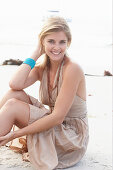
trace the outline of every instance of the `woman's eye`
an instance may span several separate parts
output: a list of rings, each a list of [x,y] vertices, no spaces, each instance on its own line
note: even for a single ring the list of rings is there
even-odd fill
[[[47,41],[50,43],[54,43],[54,41],[52,40]]]
[[[56,41],[52,40],[47,41],[52,44],[55,44],[55,42]],[[60,44],[65,44],[67,42],[63,40],[58,43]]]
[[[62,41],[59,43],[64,44],[66,43],[66,41]]]

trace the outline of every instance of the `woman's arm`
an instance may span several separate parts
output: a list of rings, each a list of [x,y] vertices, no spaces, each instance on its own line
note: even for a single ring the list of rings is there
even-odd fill
[[[81,82],[85,81],[84,73],[80,66],[79,65],[74,63],[70,63],[65,70],[63,78],[62,87],[61,85],[60,91],[55,103],[54,109],[53,111],[56,116],[57,114],[57,116],[61,121],[62,123],[64,119],[71,107],[73,103],[73,101],[78,91],[79,87],[82,83]],[[82,89],[83,87],[85,91],[85,89],[83,86]],[[81,95],[83,92],[82,90]],[[83,85],[84,87],[84,84]]]
[[[29,86],[39,79],[39,70],[38,68],[40,67],[36,66],[31,70],[31,67],[29,65],[25,64],[21,64],[14,75],[12,77],[9,83],[9,85],[12,89],[17,90],[21,90]],[[39,44],[36,50],[30,58],[34,59],[36,61],[42,54],[41,50],[39,49],[41,48],[40,45],[41,44]]]

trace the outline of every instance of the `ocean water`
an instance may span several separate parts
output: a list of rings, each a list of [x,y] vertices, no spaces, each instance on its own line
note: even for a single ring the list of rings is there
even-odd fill
[[[69,24],[72,34],[72,43],[70,47],[67,52],[72,60],[79,63],[83,68],[85,73],[90,74],[103,75],[104,70],[108,70],[112,73],[112,11],[111,6],[112,0],[103,0],[98,1],[96,0],[92,3],[88,0],[84,1],[80,0],[80,2],[75,2],[74,5],[72,0],[53,1],[49,0],[45,3],[45,8],[42,4],[46,1],[40,1],[40,5],[39,7],[36,0],[30,1],[23,0],[17,3],[13,0],[9,1],[5,0],[5,1],[1,0],[0,3],[0,64],[6,59],[10,59],[10,58],[23,60],[26,58],[31,56],[37,45],[37,38],[43,24],[43,19],[44,19],[51,15],[56,15],[56,13],[49,11],[51,10],[55,11],[56,10],[58,11],[57,15],[63,16],[65,18],[70,20]],[[3,12],[6,7],[5,3],[6,1],[10,8],[7,8],[7,13]]]

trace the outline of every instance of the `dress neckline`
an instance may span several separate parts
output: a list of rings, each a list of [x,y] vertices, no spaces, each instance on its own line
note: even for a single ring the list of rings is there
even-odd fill
[[[64,63],[64,58],[58,67],[54,78],[53,85],[52,89],[50,91],[52,92],[58,86],[59,78],[60,78],[60,72],[62,67]],[[50,74],[49,74],[49,67],[47,66],[47,85],[48,85],[48,88],[49,88],[49,83],[50,83]],[[49,89],[48,90],[49,90]]]
[[[49,87],[49,69],[47,66],[47,89],[48,95],[49,103],[50,109],[51,107],[52,95],[54,90],[56,90],[56,98],[58,95],[58,86],[60,77],[60,73],[62,69],[64,63],[64,59],[63,59],[58,68],[56,72],[54,80],[52,89],[51,90],[50,92]],[[51,110],[52,112],[52,109]]]

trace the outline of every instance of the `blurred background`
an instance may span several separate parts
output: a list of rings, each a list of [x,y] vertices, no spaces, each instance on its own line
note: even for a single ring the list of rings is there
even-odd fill
[[[112,76],[104,76],[104,70],[108,70],[112,73],[112,13],[112,0],[0,0],[0,64],[7,59],[18,59],[23,60],[26,58],[31,56],[37,45],[38,35],[44,22],[47,17],[56,15],[64,17],[67,21],[70,27],[72,34],[72,43],[68,51],[69,56],[75,61],[79,63],[83,69],[85,74],[97,75],[95,76],[85,76],[86,80],[87,92],[87,107],[88,111],[89,125],[90,141],[85,162],[82,163],[86,169],[93,169],[90,167],[101,170],[111,170],[112,149],[112,114],[113,106],[112,93]],[[18,66],[11,66],[0,66],[0,98],[4,95],[9,88],[9,81],[12,75],[16,71]],[[20,165],[25,166],[21,162],[15,159],[15,155],[8,154],[6,149],[0,152],[2,156],[0,160],[1,165],[6,165],[10,167],[14,164],[14,170],[16,166]],[[38,93],[39,82],[37,82],[29,87],[25,89],[25,92],[37,98],[39,94]],[[11,166],[11,161],[9,157],[11,157],[13,163]],[[81,163],[80,168],[81,170]]]
[[[41,0],[0,0],[0,64],[6,59],[18,59],[23,60],[26,58],[31,56],[37,45],[37,40],[38,34],[44,21],[47,17],[56,15],[64,17],[67,21],[71,29],[72,33],[72,43],[70,48],[68,51],[70,57],[77,62],[83,67],[85,73],[90,74],[102,75],[106,69],[107,70],[112,71],[112,0],[74,0]]]

